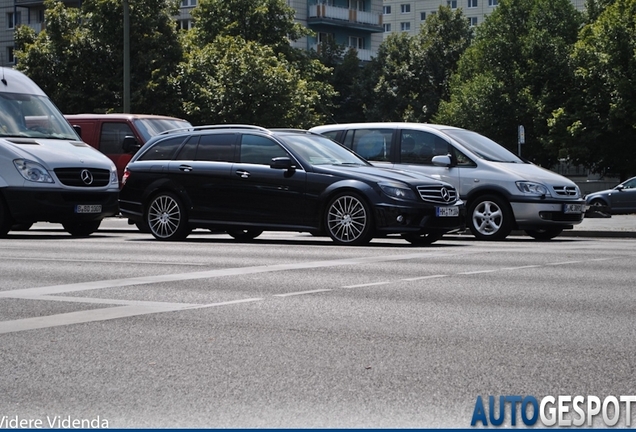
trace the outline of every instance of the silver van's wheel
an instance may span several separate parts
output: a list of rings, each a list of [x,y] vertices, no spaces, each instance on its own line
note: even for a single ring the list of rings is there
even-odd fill
[[[181,240],[186,238],[190,232],[185,209],[179,198],[174,194],[170,192],[161,192],[152,198],[148,206],[146,213],[146,222],[151,234],[156,238],[160,240]]]
[[[362,245],[368,243],[372,237],[372,216],[368,205],[356,194],[347,192],[337,195],[329,202],[325,216],[325,225],[329,235],[335,243],[345,245]]]
[[[469,227],[473,235],[480,240],[503,240],[509,235],[512,229],[512,213],[507,203],[502,199],[494,195],[484,195],[471,200],[469,207]]]

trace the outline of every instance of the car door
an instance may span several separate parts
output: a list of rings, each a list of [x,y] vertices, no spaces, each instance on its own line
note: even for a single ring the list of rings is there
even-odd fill
[[[123,141],[126,136],[131,136],[138,140],[139,139],[135,134],[129,124],[124,120],[120,121],[106,121],[101,124],[99,131],[98,150],[107,155],[116,165],[118,173],[118,178],[121,179],[124,170],[133,155],[124,151],[123,146]]]
[[[231,191],[231,172],[235,143],[239,134],[233,133],[209,133],[190,136],[169,166],[170,179],[181,187],[190,201],[189,219],[196,224],[197,221],[208,222],[233,220],[234,215],[233,208],[234,198]]]
[[[377,166],[391,167],[395,158],[393,142],[394,131],[389,128],[359,128],[347,130],[340,140],[342,144],[373,164]]]
[[[237,161],[233,166],[231,171],[232,181],[232,191],[235,221],[259,224],[298,226],[306,226],[308,222],[307,207],[305,192],[306,182],[306,172],[299,166],[295,170],[277,169],[271,168],[270,164],[273,158],[282,157],[294,158],[276,141],[269,137],[257,134],[243,133],[237,148]]]
[[[610,198],[612,211],[616,213],[620,213],[636,211],[636,177],[627,181],[622,184],[623,188],[619,191],[617,190],[612,193]]]

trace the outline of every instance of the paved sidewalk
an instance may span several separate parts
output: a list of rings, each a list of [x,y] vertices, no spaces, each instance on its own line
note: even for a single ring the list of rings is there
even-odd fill
[[[589,237],[623,237],[636,238],[636,214],[630,214],[628,215],[613,215],[609,218],[597,217],[586,217],[581,224],[577,225],[571,230],[565,230],[562,235],[570,236]]]

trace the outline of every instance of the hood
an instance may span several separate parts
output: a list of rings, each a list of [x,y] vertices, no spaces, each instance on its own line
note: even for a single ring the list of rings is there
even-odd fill
[[[357,179],[377,182],[390,181],[397,181],[413,185],[432,184],[453,187],[449,184],[420,173],[373,166],[357,165],[316,165],[313,167],[315,172],[336,176],[342,176],[345,172],[348,178],[357,178]]]
[[[517,177],[517,180],[522,180],[539,182],[549,186],[577,186],[572,180],[546,169],[533,164],[526,163],[522,164],[514,163],[510,163],[490,162],[491,166],[495,167],[499,170],[508,174],[512,177]]]
[[[87,144],[80,141],[59,140],[53,139],[23,138],[7,138],[0,140],[0,144],[8,149],[13,150],[14,158],[22,158],[32,160],[40,163],[49,169],[53,169],[61,167],[80,166],[105,169],[110,169],[115,166],[109,158],[97,150]]]

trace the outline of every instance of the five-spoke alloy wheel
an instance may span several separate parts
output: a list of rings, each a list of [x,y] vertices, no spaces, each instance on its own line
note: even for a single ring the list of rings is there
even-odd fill
[[[484,195],[473,199],[472,198],[469,209],[469,218],[468,225],[473,235],[480,240],[503,240],[509,235],[512,229],[512,213],[507,203],[502,199],[494,195]]]

